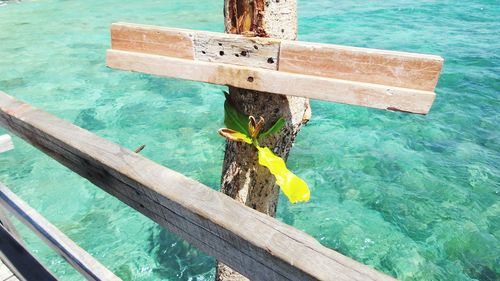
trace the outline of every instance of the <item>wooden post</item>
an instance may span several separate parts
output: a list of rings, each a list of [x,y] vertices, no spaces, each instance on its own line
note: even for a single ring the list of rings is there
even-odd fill
[[[275,216],[279,192],[279,187],[275,184],[275,180],[268,170],[258,164],[257,151],[253,146],[229,141],[226,145],[221,182],[221,192],[250,207],[270,216]],[[229,98],[239,111],[247,115],[251,115],[257,118],[262,116],[266,121],[264,130],[270,127],[278,118],[283,117],[286,121],[286,125],[280,133],[267,140],[263,144],[270,147],[280,156],[287,159],[292,144],[302,125],[306,123],[310,116],[309,99],[272,94],[263,95],[257,92],[229,86]],[[295,40],[297,35],[297,5],[296,0],[279,1],[259,0],[224,0],[225,28],[227,33]],[[218,263],[217,267],[216,280],[248,280],[222,263]],[[252,56],[253,49],[243,51],[243,55]],[[273,61],[268,61],[271,66]],[[273,65],[277,68],[277,63]]]

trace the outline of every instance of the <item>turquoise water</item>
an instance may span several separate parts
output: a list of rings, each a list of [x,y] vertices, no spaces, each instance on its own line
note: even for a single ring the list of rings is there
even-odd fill
[[[289,159],[290,168],[305,179],[313,189],[310,203],[293,205],[281,199],[278,218],[307,232],[326,245],[402,280],[500,280],[500,100],[500,5],[498,1],[389,1],[299,0],[299,33],[302,40],[435,54],[445,57],[445,67],[437,89],[437,99],[429,116],[419,116],[313,101],[313,119],[299,136]],[[109,24],[122,21],[218,31],[222,31],[222,0],[202,1],[127,1],[93,0],[84,1],[40,0],[0,5],[0,89],[12,95],[131,149],[146,144],[143,155],[218,189],[225,141],[215,133],[222,124],[223,97],[219,87],[106,69],[104,53],[109,44]],[[98,259],[125,280],[212,280],[214,261],[17,138],[13,138],[16,150],[0,155],[0,180]],[[23,228],[28,245],[63,280],[82,280],[79,275]]]

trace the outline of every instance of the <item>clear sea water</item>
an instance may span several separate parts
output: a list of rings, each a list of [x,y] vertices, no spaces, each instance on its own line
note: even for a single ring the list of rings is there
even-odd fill
[[[313,189],[310,203],[292,205],[282,198],[278,214],[279,219],[307,232],[329,247],[402,280],[500,280],[500,2],[486,0],[464,1],[421,1],[389,0],[383,1],[299,0],[299,36],[302,40],[435,54],[445,57],[445,67],[437,89],[437,99],[429,116],[410,115],[317,101],[313,101],[313,119],[299,136],[289,159],[289,167],[308,182]],[[12,95],[131,149],[147,144],[142,155],[218,189],[225,141],[215,133],[222,126],[223,98],[221,87],[112,70],[105,67],[105,51],[109,44],[109,27],[112,22],[122,21],[217,31],[223,31],[222,0],[139,1],[90,0],[84,1],[40,0],[6,4],[0,0],[0,89]],[[212,280],[214,273],[213,260],[17,138],[13,138],[17,149],[0,156],[0,180],[124,280]],[[19,225],[30,248],[63,280],[82,280],[80,276],[25,229]]]

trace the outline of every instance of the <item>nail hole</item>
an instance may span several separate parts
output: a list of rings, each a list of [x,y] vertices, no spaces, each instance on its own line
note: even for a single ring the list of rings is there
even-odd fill
[[[281,29],[281,32],[284,33],[286,31],[283,29]]]
[[[140,204],[140,207],[144,208],[145,206],[142,204]]]
[[[267,61],[269,64],[273,64],[274,63],[274,59],[271,57],[270,58],[269,57]]]
[[[219,47],[220,46],[224,45],[222,43],[218,43]]]
[[[254,80],[254,78],[250,76],[247,78],[248,83],[249,82],[253,82]]]
[[[242,51],[241,54],[243,56],[247,56],[247,52],[246,51]]]
[[[239,54],[235,54],[236,58],[237,57],[241,56]]]
[[[256,45],[252,46],[254,47],[254,49],[258,50],[258,46]]]
[[[224,51],[220,51],[219,53],[221,57],[222,56],[224,55]]]
[[[202,54],[206,54],[206,51],[202,51]]]

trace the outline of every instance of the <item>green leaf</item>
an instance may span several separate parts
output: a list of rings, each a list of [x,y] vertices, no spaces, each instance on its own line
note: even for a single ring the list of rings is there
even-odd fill
[[[285,120],[284,119],[280,117],[271,128],[264,132],[260,134],[259,139],[260,140],[264,139],[265,138],[270,135],[274,134],[278,132],[283,128],[285,124]]]
[[[244,142],[250,144],[252,144],[253,143],[251,138],[250,138],[246,135],[242,133],[231,129],[226,128],[222,128],[218,130],[219,134],[229,140],[240,142]]]
[[[256,145],[258,152],[259,164],[268,168],[271,173],[275,176],[276,180],[276,184],[280,187],[291,203],[304,202],[309,201],[310,197],[310,191],[307,184],[300,178],[288,170],[283,159],[276,155],[267,147],[261,147]]]
[[[241,113],[233,106],[231,104],[226,97],[226,100],[224,104],[224,122],[227,128],[237,131],[241,132],[246,135],[249,135],[248,128],[248,116],[245,115]]]

